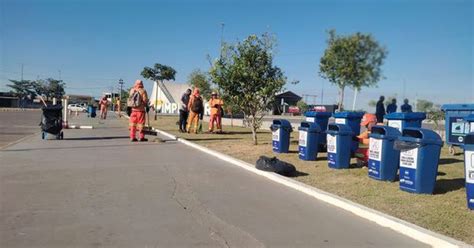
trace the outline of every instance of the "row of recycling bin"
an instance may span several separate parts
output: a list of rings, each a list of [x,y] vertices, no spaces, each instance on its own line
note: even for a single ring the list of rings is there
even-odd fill
[[[422,120],[426,117],[424,113],[396,113],[384,116],[388,121],[388,126],[378,125],[372,127],[368,151],[369,158],[368,165],[368,175],[375,180],[395,181],[399,170],[399,181],[400,189],[414,193],[432,194],[435,186],[441,148],[443,144],[441,137],[432,130],[421,128]],[[318,152],[326,150],[329,168],[341,169],[348,168],[352,154],[358,149],[359,142],[353,138],[360,134],[360,123],[364,113],[350,112],[331,113],[323,112],[310,112],[306,117],[306,121],[301,122],[299,129],[299,143],[298,150],[299,158],[303,160],[316,160]],[[474,209],[474,132],[465,137],[465,167],[467,200],[469,209]],[[272,121],[272,142],[274,151],[280,153],[288,153],[292,128],[290,121],[282,119]],[[335,123],[328,125],[328,120],[332,115],[335,119]]]

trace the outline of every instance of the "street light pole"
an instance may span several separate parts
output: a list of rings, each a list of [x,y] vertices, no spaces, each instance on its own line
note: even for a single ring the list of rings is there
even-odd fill
[[[122,91],[123,85],[124,83],[122,79],[119,79],[120,91],[120,101],[122,101]]]

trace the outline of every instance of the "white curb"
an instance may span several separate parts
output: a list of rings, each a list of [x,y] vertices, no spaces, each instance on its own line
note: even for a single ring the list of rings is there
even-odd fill
[[[66,128],[69,129],[93,129],[93,126],[84,126],[74,125],[70,125]]]
[[[350,212],[358,216],[376,223],[382,226],[387,227],[418,241],[434,247],[446,248],[451,247],[474,247],[467,244],[449,237],[439,234],[397,218],[369,208],[351,201],[316,188],[277,174],[263,171],[257,169],[252,165],[248,163],[202,146],[157,129],[154,129],[157,133],[178,141],[184,144],[232,164],[288,187],[306,194],[327,203]]]

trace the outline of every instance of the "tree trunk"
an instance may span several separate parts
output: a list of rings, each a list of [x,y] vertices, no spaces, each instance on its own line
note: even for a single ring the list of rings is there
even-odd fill
[[[344,95],[344,91],[345,87],[341,87],[339,90],[339,97],[340,97],[338,105],[338,110],[340,111],[344,110],[342,109],[343,107]]]
[[[253,116],[251,122],[252,136],[253,140],[253,144],[256,145],[258,144],[257,137],[257,132],[255,122],[255,116]]]

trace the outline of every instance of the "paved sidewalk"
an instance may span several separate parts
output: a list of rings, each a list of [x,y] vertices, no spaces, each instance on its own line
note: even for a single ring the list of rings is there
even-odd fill
[[[126,123],[114,118],[98,122],[96,129],[74,130],[65,130],[65,140],[44,140],[34,137],[0,151],[0,247],[233,247],[418,247],[423,245],[407,237],[341,210],[298,192],[199,152],[180,143],[172,141],[165,142],[129,143]]]

